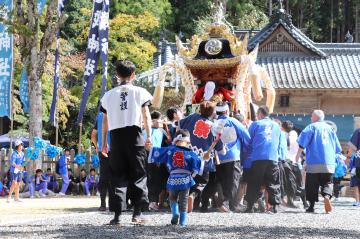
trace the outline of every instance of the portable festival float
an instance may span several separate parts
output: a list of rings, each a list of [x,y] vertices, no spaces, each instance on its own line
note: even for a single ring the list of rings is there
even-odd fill
[[[232,112],[240,113],[249,119],[254,117],[254,113],[253,100],[259,102],[264,98],[262,88],[266,88],[266,104],[271,112],[273,111],[276,94],[269,76],[266,70],[255,63],[258,52],[258,45],[253,51],[248,52],[247,48],[248,42],[248,34],[242,40],[238,39],[232,31],[230,26],[224,23],[223,17],[218,17],[217,21],[209,26],[204,34],[200,36],[194,35],[186,48],[178,37],[176,37],[176,43],[178,50],[178,57],[162,66],[160,70],[159,77],[154,94],[153,107],[160,108],[162,103],[166,76],[175,72],[180,78],[185,91],[184,107],[192,106],[193,109],[204,100],[209,100],[215,102],[225,101],[229,103]]]

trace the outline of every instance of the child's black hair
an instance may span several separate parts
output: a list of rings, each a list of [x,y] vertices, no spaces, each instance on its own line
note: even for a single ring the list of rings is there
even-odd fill
[[[35,172],[36,174],[44,172],[40,169],[37,169]]]
[[[160,112],[158,111],[153,111],[151,114],[151,119],[154,120],[159,120],[161,117],[162,116]]]
[[[170,121],[174,120],[174,114],[176,114],[179,110],[179,108],[177,107],[170,107],[167,111],[166,113],[167,117]]]
[[[123,78],[127,78],[129,77],[135,72],[136,68],[133,62],[126,60],[121,60],[116,62],[116,72],[119,77]]]
[[[91,168],[90,171],[91,173],[92,171],[95,172],[95,168]]]

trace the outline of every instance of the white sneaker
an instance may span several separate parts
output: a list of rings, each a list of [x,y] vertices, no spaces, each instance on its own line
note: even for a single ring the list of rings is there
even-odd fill
[[[88,194],[87,193],[87,197],[90,197],[92,195]]]
[[[22,203],[23,201],[19,199],[14,199],[14,202],[18,203]]]
[[[6,202],[9,203],[11,203],[11,198],[7,198]]]
[[[39,192],[40,197],[42,197],[43,198],[47,196],[45,194],[41,192],[40,194]]]
[[[59,194],[56,194],[57,197],[61,197],[65,196],[65,194],[61,192],[57,193]]]

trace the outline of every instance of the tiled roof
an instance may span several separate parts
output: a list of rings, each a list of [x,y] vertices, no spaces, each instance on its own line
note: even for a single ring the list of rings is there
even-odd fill
[[[257,61],[257,63],[265,67],[267,70],[273,83],[275,88],[291,89],[300,88],[333,89],[356,88],[360,88],[360,47],[356,50],[350,51],[345,51],[341,50],[336,54],[331,53],[325,58],[313,56],[281,56],[259,55]],[[330,52],[336,52],[336,49],[331,49]]]
[[[262,29],[253,37],[249,40],[248,49],[251,50],[255,48],[258,43],[259,45],[267,39],[280,25],[284,27],[287,32],[298,42],[303,46],[309,50],[322,57],[326,56],[326,54],[316,47],[314,42],[310,39],[308,37],[292,24],[291,16],[284,12],[284,10],[279,10],[273,15],[272,15],[270,23],[268,24]]]

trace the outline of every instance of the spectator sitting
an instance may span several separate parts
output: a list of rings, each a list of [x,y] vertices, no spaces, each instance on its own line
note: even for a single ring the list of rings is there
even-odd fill
[[[86,171],[85,169],[81,169],[81,171],[79,177],[77,177],[77,186],[79,195],[81,194],[85,195],[86,191],[85,187],[85,183],[87,176]]]
[[[71,195],[71,194],[75,195],[78,194],[77,183],[76,184],[76,179],[73,175],[72,169],[68,169],[68,173],[69,185],[66,192],[66,195]]]
[[[93,195],[97,193],[98,187],[99,177],[97,176],[94,168],[93,167],[90,171],[90,175],[87,176],[85,181],[85,185],[86,195],[89,196]]]
[[[47,187],[47,178],[43,175],[43,171],[41,169],[37,169],[36,172],[36,173],[32,178],[31,176],[31,181],[29,182],[29,186],[30,198],[33,198],[35,193],[35,191],[39,191],[39,195],[42,197],[46,197]]]
[[[56,177],[52,171],[51,172],[51,168],[47,168],[47,173],[45,175],[47,179],[47,188],[53,192],[58,192],[59,188],[59,183],[57,181]]]

